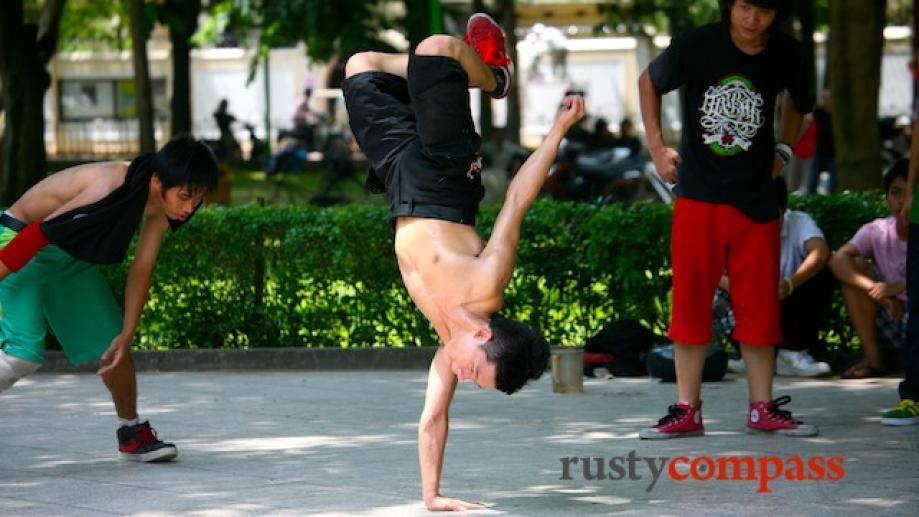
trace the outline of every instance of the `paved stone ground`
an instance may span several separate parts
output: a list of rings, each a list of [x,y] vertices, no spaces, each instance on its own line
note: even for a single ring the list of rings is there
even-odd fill
[[[148,373],[140,374],[141,416],[151,419],[161,436],[178,444],[180,455],[175,463],[152,465],[119,462],[114,451],[115,415],[102,384],[91,374],[37,374],[0,395],[0,515],[19,516],[46,515],[296,515],[401,516],[426,514],[420,496],[416,449],[416,422],[423,401],[424,371],[342,372],[262,372]],[[660,417],[676,395],[674,386],[643,379],[589,380],[584,395],[553,395],[548,378],[511,397],[462,385],[455,398],[443,485],[444,494],[488,503],[487,515],[838,515],[916,515],[919,501],[919,427],[892,428],[879,425],[879,411],[896,403],[896,379],[869,381],[777,379],[777,394],[791,394],[796,415],[821,427],[821,437],[800,439],[744,434],[745,380],[734,378],[704,387],[707,436],[662,442],[638,441],[637,430]],[[642,479],[585,480],[579,464],[571,466],[571,480],[561,480],[563,457],[627,457],[632,450],[639,457],[716,456],[730,454],[781,458],[844,455],[845,478],[838,481],[772,481],[769,493],[758,493],[759,481],[674,481],[665,472],[650,491],[651,472],[644,462],[634,465]]]

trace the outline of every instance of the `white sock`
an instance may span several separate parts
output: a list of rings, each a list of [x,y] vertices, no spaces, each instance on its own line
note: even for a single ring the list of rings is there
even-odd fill
[[[137,417],[133,419],[125,419],[120,417],[118,419],[121,427],[122,426],[133,426],[138,424],[139,422],[139,417]]]

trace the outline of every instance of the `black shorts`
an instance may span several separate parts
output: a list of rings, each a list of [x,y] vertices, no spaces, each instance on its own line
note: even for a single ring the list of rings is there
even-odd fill
[[[420,56],[412,54],[409,58],[408,79],[382,72],[363,72],[347,78],[342,87],[353,133],[369,162],[370,169],[365,186],[373,193],[386,192],[390,200],[391,220],[401,216],[435,218],[474,226],[479,203],[484,193],[480,178],[481,160],[478,153],[482,138],[476,133],[469,106],[468,75],[456,60],[441,56]]]

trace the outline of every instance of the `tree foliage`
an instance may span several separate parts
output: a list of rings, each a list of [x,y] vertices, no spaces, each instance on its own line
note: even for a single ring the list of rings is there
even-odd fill
[[[172,50],[173,90],[170,104],[171,118],[171,134],[176,135],[185,133],[190,134],[192,130],[191,85],[191,60],[190,56],[193,45],[192,39],[198,28],[198,19],[202,9],[202,0],[160,0],[156,5],[156,19],[168,28]]]
[[[714,21],[720,18],[719,0],[627,0],[625,1],[598,5],[598,9],[606,14],[606,25],[617,32],[631,34],[652,36],[658,33],[678,34],[690,28]]]
[[[721,16],[721,0],[624,0],[622,1],[599,5],[598,8],[607,15],[605,25],[619,33],[651,36],[662,33],[676,35],[690,28],[719,20]],[[797,0],[794,4],[797,17],[802,9],[812,9],[816,30],[828,31],[830,20],[829,8],[830,0]],[[911,0],[891,0],[895,3],[907,3]],[[903,11],[902,7],[897,12]]]
[[[305,43],[309,57],[317,61],[327,61],[336,56],[346,56],[362,50],[393,50],[392,46],[379,39],[380,31],[392,27],[392,23],[382,10],[382,2],[375,0],[340,0],[333,2],[322,0],[217,0],[210,5],[210,16],[201,31],[201,39],[218,42],[227,34],[236,35],[242,44],[255,42],[262,51],[269,48],[291,46],[299,42]]]
[[[130,23],[129,4],[123,0],[69,0],[65,5],[62,18],[60,33],[61,51],[86,50],[101,51],[130,49]]]

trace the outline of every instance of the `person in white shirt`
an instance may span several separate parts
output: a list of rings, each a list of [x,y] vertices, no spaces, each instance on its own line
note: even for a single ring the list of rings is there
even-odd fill
[[[819,345],[818,333],[828,314],[834,283],[832,274],[826,266],[831,253],[823,233],[811,216],[804,212],[787,209],[788,196],[786,183],[782,177],[774,181],[781,214],[781,236],[779,298],[781,302],[781,323],[784,340],[777,348],[776,371],[777,375],[814,377],[828,374],[831,370],[828,364],[814,359],[810,352]],[[716,334],[730,336],[734,326],[729,297],[730,287],[727,277],[723,275],[714,303]],[[738,372],[744,372],[744,362],[740,359],[729,361],[729,369]]]

